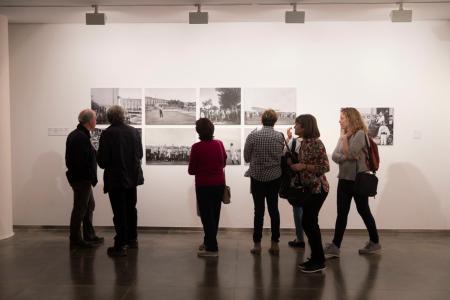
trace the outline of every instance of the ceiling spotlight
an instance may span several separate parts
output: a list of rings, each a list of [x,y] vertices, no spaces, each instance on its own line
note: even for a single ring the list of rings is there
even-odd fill
[[[392,10],[390,16],[392,22],[412,22],[412,10],[404,10],[403,7],[403,3],[399,3],[399,9],[397,10]]]
[[[305,23],[305,11],[297,11],[297,5],[296,3],[292,3],[293,11],[286,11],[285,14],[285,23]]]
[[[86,25],[105,25],[105,20],[106,18],[104,13],[98,13],[98,5],[92,5],[92,6],[94,9],[94,13],[86,13]]]
[[[189,24],[208,24],[208,12],[201,12],[201,5],[199,4],[194,5],[197,7],[197,12],[189,12]]]

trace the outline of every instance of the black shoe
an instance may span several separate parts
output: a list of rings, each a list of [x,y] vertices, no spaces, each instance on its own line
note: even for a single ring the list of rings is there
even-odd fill
[[[326,267],[324,263],[315,263],[310,260],[303,264],[303,268],[300,268],[300,265],[299,267],[301,272],[306,273],[312,273],[321,272],[321,271],[326,269]]]
[[[136,240],[132,240],[130,241],[129,241],[127,245],[129,249],[138,249],[138,241]]]
[[[93,244],[88,242],[84,240],[80,240],[78,241],[70,241],[70,249],[89,249],[94,247],[94,245]]]
[[[85,239],[86,241],[95,245],[99,245],[104,243],[104,238],[102,237],[94,236],[94,237],[89,239]]]
[[[109,247],[107,250],[107,254],[111,257],[120,257],[127,256],[127,248],[123,246],[121,247]]]
[[[293,240],[288,242],[288,245],[293,248],[305,248],[305,242],[301,241],[297,241],[297,239],[295,239]]]
[[[301,270],[305,268],[305,264],[306,265],[309,263],[310,259],[309,257],[307,260],[308,261],[301,262],[303,263],[298,264],[298,268]]]

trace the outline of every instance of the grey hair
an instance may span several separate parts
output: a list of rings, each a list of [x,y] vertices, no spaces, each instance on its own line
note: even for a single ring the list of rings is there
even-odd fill
[[[84,109],[79,113],[78,120],[80,124],[85,124],[89,122],[94,118],[95,118],[95,112],[91,109]]]
[[[120,124],[125,122],[125,112],[123,108],[121,106],[117,105],[112,105],[107,111],[107,118],[109,123],[114,124]]]

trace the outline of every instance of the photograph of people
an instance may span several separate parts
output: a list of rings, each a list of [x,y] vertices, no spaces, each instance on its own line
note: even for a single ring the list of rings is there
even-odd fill
[[[146,125],[192,125],[195,123],[196,111],[196,104],[197,90],[194,88],[147,88],[145,91],[145,121]]]
[[[246,125],[256,125],[260,124],[261,115],[266,109],[270,108],[275,110],[278,116],[277,125],[292,125],[296,115],[296,88],[243,88],[244,104],[244,116]]]
[[[354,191],[355,178],[357,173],[369,171],[366,162],[366,135],[368,131],[367,127],[361,115],[357,109],[350,107],[341,109],[340,117],[339,121],[341,133],[338,143],[332,154],[333,161],[339,165],[337,196],[337,215],[334,236],[331,243],[326,244],[325,251],[326,258],[340,257],[340,249],[347,224],[347,220],[351,205],[352,198],[354,199],[358,213],[363,220],[369,234],[369,240],[366,245],[359,250],[359,254],[370,254],[378,252],[381,248],[379,241],[379,237],[375,221],[370,209],[369,204],[368,197],[356,195]]]
[[[227,155],[227,162],[226,160],[227,165],[241,165],[241,128],[216,128],[215,131],[214,137],[222,141],[224,145]]]
[[[237,125],[241,124],[241,88],[200,88],[200,117],[210,119],[214,124],[229,125]]]
[[[145,145],[146,165],[184,165],[188,164],[192,144],[195,138],[192,134],[192,130],[188,128],[147,128],[145,131]]]
[[[394,108],[357,108],[366,124],[368,130],[368,134],[374,141],[378,145],[393,145],[394,139]]]
[[[245,176],[250,177],[250,188],[254,204],[254,218],[253,239],[254,245],[250,252],[255,255],[261,254],[261,244],[266,200],[271,222],[271,246],[269,250],[270,255],[279,255],[280,221],[280,216],[278,208],[278,192],[280,187],[281,169],[281,156],[282,158],[285,142],[284,138],[281,133],[274,130],[274,126],[277,121],[277,113],[273,110],[268,108],[261,116],[262,128],[251,132],[247,137],[244,148],[244,161],[250,164]]]
[[[218,257],[218,250],[217,235],[220,216],[221,206],[225,185],[225,175],[224,170],[226,163],[227,155],[222,141],[215,137],[213,124],[208,118],[200,118],[196,123],[196,130],[200,141],[192,145],[192,150],[189,160],[188,173],[195,176],[195,184],[197,203],[204,231],[204,240],[197,253],[199,257]]]

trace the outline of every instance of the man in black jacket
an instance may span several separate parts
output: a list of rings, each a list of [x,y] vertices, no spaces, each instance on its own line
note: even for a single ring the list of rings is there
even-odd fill
[[[70,244],[72,248],[89,248],[97,244],[103,243],[104,239],[96,235],[92,224],[93,214],[95,203],[93,195],[92,186],[97,185],[97,172],[96,153],[90,141],[90,131],[94,130],[96,125],[96,113],[90,109],[86,109],[81,111],[78,118],[79,123],[76,129],[69,134],[66,141],[66,150],[65,157],[67,169],[66,176],[74,192],[74,201],[70,224]],[[83,222],[83,238],[81,234],[81,225]]]
[[[113,211],[113,220],[116,233],[114,246],[109,248],[107,252],[109,256],[126,256],[128,248],[137,248],[137,211],[136,207],[137,197],[137,186],[143,184],[144,180],[141,165],[141,160],[143,156],[143,152],[141,138],[138,130],[124,123],[125,115],[123,108],[115,104],[107,110],[107,118],[111,125],[105,130],[101,134],[97,156],[98,165],[104,169],[104,192],[108,193]]]

